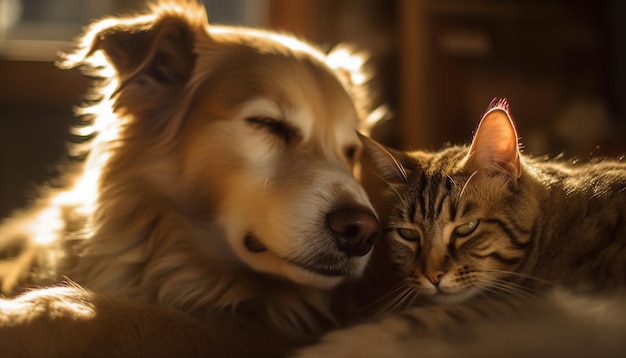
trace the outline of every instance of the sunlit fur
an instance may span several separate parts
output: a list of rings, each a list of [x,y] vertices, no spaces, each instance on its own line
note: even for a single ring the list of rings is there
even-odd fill
[[[0,250],[19,249],[21,254],[0,263],[3,292],[14,293],[20,287],[58,282],[66,277],[91,291],[125,297],[138,302],[153,303],[199,315],[216,311],[253,312],[269,325],[295,335],[319,329],[315,316],[328,316],[326,291],[361,274],[369,255],[350,257],[336,247],[336,236],[328,227],[326,214],[343,205],[373,212],[365,192],[352,174],[361,146],[356,134],[369,106],[363,84],[368,76],[359,69],[364,59],[340,47],[338,55],[327,55],[291,36],[249,29],[208,25],[204,8],[191,1],[170,1],[153,5],[146,15],[104,19],[91,26],[81,40],[77,51],[64,57],[61,67],[77,67],[97,80],[85,106],[79,110],[83,122],[73,130],[85,143],[73,147],[70,154],[83,160],[68,172],[65,189],[51,189],[33,208],[16,214],[0,228]],[[253,117],[269,118],[289,129],[289,141],[269,128],[246,120]],[[251,234],[266,251],[255,253],[246,248],[243,240]]]

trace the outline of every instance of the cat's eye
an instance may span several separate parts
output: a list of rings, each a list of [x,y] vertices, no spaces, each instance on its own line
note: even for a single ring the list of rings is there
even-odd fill
[[[266,130],[271,134],[283,140],[288,145],[292,139],[294,135],[295,130],[285,122],[279,119],[271,117],[263,116],[257,116],[255,117],[250,117],[246,118],[246,122],[259,127],[260,128]]]
[[[474,232],[477,227],[478,227],[479,221],[480,220],[474,219],[456,227],[453,232],[458,236],[462,236],[461,237],[469,235]]]
[[[397,232],[401,238],[402,237],[405,240],[413,242],[416,242],[420,240],[420,232],[416,230],[412,229],[403,228],[399,228],[398,227]]]

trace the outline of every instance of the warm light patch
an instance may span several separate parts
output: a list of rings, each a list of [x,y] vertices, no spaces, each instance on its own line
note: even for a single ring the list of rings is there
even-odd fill
[[[34,233],[35,244],[44,246],[50,244],[60,237],[65,229],[62,214],[63,208],[68,208],[80,215],[87,215],[94,211],[99,191],[99,180],[102,171],[111,156],[110,147],[119,137],[120,127],[123,126],[124,120],[116,116],[111,110],[112,105],[108,100],[103,102],[84,110],[83,115],[93,115],[96,119],[94,123],[88,126],[75,128],[72,133],[79,136],[97,135],[87,147],[91,147],[86,160],[83,173],[69,190],[60,193],[53,197],[48,208],[41,212],[34,221],[30,223],[30,228]],[[112,90],[116,87],[116,83],[110,83],[107,89]],[[78,155],[81,149],[78,145],[78,149],[72,154]]]
[[[29,230],[33,232],[35,244],[40,245],[47,245],[55,241],[60,233],[64,228],[63,222],[60,216],[60,209],[56,206],[50,206],[39,214],[33,221],[29,223]]]
[[[355,53],[346,48],[339,48],[332,51],[326,58],[326,62],[332,69],[348,71],[350,75],[351,82],[356,85],[363,85],[367,80],[367,78],[361,70],[364,64],[365,60],[363,56],[357,53]]]
[[[0,299],[0,311],[3,313],[0,317],[0,324],[20,324],[38,319],[43,315],[52,319],[59,318],[63,318],[75,320],[80,319],[91,319],[97,315],[94,305],[88,301],[89,298],[84,290],[74,287],[52,287],[50,288],[33,290],[13,299]]]

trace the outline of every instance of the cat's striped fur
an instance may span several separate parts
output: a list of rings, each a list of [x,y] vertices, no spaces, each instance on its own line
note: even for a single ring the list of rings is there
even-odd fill
[[[376,352],[410,357],[406,349],[418,356],[432,356],[418,353],[426,346],[415,343],[421,337],[466,338],[467,328],[490,322],[494,324],[475,339],[488,345],[488,336],[512,327],[503,325],[517,322],[513,317],[531,317],[526,336],[520,339],[546,346],[536,354],[563,353],[570,351],[535,327],[564,326],[566,332],[592,333],[621,340],[626,339],[626,322],[616,327],[603,321],[597,326],[580,319],[571,310],[561,309],[564,300],[593,298],[599,312],[609,316],[626,312],[622,291],[626,285],[626,162],[619,160],[596,160],[587,164],[535,158],[521,154],[516,131],[505,100],[494,100],[483,117],[470,146],[454,146],[435,152],[399,152],[388,149],[367,138],[362,138],[374,162],[378,173],[388,184],[391,207],[386,230],[386,242],[392,253],[392,264],[402,280],[387,296],[385,311],[398,311],[379,322],[366,324],[332,334],[308,355],[333,350],[333,356],[343,356],[337,352],[350,352],[349,356],[377,356]],[[597,351],[601,355],[626,354],[626,346],[617,350]],[[555,313],[554,318],[545,319],[545,310]],[[377,349],[366,346],[369,341],[377,342]],[[400,355],[398,344],[406,350]],[[568,295],[553,294],[567,290]],[[449,351],[440,346],[438,352]]]
[[[533,158],[520,155],[516,132],[505,101],[497,101],[492,104],[481,122],[471,146],[455,146],[436,152],[392,153],[372,143],[368,145],[377,161],[380,172],[391,188],[393,207],[387,226],[387,238],[393,252],[394,263],[407,284],[418,296],[437,302],[453,302],[475,297],[530,294],[546,284],[562,286],[577,290],[603,290],[626,286],[626,162],[613,160],[597,160],[591,163],[575,163]]]

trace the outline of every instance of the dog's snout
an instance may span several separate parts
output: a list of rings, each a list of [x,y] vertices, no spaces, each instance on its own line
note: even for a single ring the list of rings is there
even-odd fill
[[[375,215],[369,210],[364,208],[346,207],[341,207],[328,214],[328,224],[331,230],[338,235],[338,247],[349,256],[362,256],[368,253],[371,249],[375,240],[378,235],[378,221]]]

